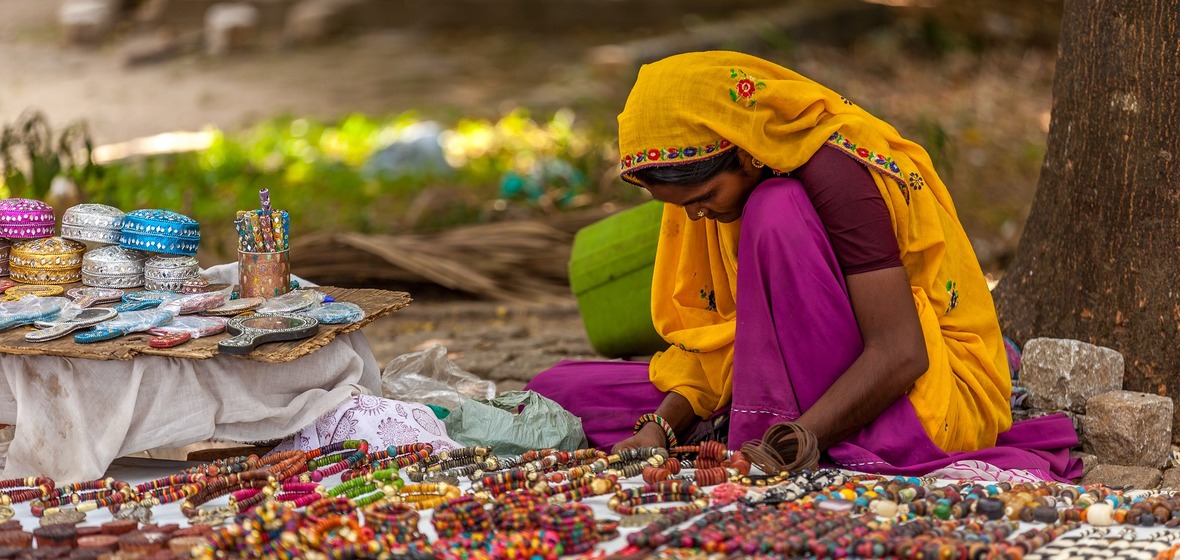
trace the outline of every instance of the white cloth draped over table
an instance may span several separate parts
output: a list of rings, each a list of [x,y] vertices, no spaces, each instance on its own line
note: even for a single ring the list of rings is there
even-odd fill
[[[309,355],[287,363],[271,364],[236,356],[221,356],[200,360],[141,355],[130,361],[76,359],[51,356],[0,355],[0,424],[14,424],[16,429],[1,478],[43,475],[62,483],[101,478],[116,457],[159,447],[180,446],[213,438],[242,442],[280,439],[292,434],[357,394],[381,394],[380,369],[362,332],[342,336]]]

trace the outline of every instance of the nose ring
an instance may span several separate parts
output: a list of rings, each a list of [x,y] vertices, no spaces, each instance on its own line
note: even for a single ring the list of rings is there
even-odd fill
[[[705,215],[705,211],[703,210],[698,210],[697,214],[695,215],[699,218],[703,218]]]

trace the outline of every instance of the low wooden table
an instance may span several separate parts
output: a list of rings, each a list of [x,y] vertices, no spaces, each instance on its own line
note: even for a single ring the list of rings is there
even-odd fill
[[[16,430],[1,478],[44,474],[64,483],[101,477],[115,457],[163,446],[173,447],[213,439],[244,442],[272,440],[290,435],[358,392],[381,394],[381,370],[359,328],[410,303],[408,293],[382,290],[315,287],[338,301],[358,304],[367,314],[360,322],[344,325],[322,325],[316,336],[296,341],[266,343],[246,355],[218,354],[216,343],[230,335],[222,334],[193,340],[172,349],[149,348],[147,333],[138,333],[94,344],[76,344],[71,336],[45,343],[25,342],[26,327],[0,333],[0,424],[15,424]]]
[[[24,336],[32,326],[0,332],[0,354],[33,355],[45,355],[102,360],[131,360],[137,355],[156,355],[175,358],[206,359],[219,355],[217,342],[231,336],[226,333],[195,339],[173,348],[158,349],[148,346],[149,333],[137,333],[102,342],[87,344],[75,343],[72,335],[44,343],[25,342]],[[320,325],[318,333],[310,338],[292,341],[267,343],[240,357],[270,363],[284,363],[303,357],[326,345],[338,336],[356,331],[383,316],[407,306],[412,300],[408,293],[373,289],[353,289],[321,286],[313,288],[333,297],[338,302],[355,303],[365,311],[365,317],[356,323],[337,325]]]

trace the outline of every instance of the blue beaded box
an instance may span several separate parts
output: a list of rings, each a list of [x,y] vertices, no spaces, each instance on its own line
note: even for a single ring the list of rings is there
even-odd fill
[[[196,255],[200,238],[200,226],[196,221],[188,217],[168,210],[152,209],[143,209],[130,212],[125,215],[118,245],[126,248],[159,253],[178,255]]]

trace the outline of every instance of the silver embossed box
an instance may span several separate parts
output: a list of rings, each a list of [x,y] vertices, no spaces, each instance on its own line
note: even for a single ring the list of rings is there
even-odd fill
[[[118,246],[108,246],[85,252],[83,257],[82,272],[82,283],[88,286],[110,288],[130,288],[144,285],[144,275],[145,263],[149,257],[148,253]]]
[[[87,203],[74,206],[66,210],[61,221],[61,237],[79,241],[87,241],[99,243],[118,244],[120,239],[124,216],[124,212],[114,207],[102,204]]]
[[[150,257],[146,262],[144,273],[145,278],[144,287],[150,290],[163,290],[181,292],[185,282],[199,276],[200,269],[196,258],[191,256],[178,256],[174,257],[159,255]]]

